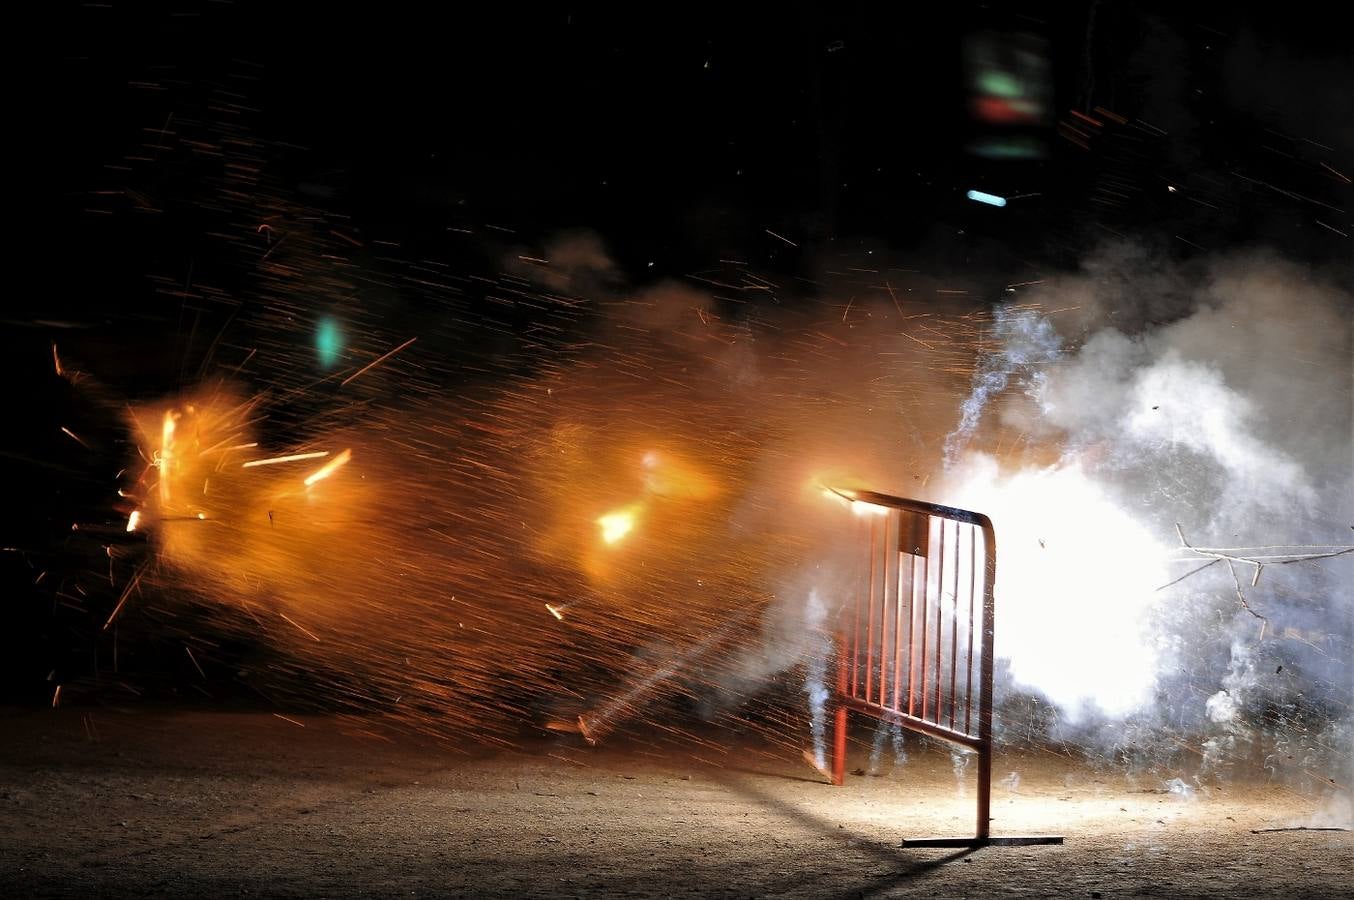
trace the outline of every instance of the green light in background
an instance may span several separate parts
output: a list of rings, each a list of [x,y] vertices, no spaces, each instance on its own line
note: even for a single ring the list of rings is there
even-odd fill
[[[336,364],[343,345],[343,335],[337,321],[331,317],[325,317],[319,321],[316,332],[315,341],[318,358],[321,367],[327,369],[331,368]]]
[[[978,76],[978,86],[985,93],[993,96],[1005,98],[1018,98],[1026,95],[1026,90],[1018,78],[1008,72],[992,69],[981,72]]]
[[[986,138],[968,144],[968,151],[979,156],[995,159],[1037,159],[1046,157],[1046,148],[1044,142],[1038,137],[1013,135],[1000,137]]]

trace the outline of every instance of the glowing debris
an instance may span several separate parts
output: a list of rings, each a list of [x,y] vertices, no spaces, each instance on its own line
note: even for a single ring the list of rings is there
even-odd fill
[[[60,430],[68,436],[87,449],[89,449],[89,445],[82,439],[67,427],[62,426]]]

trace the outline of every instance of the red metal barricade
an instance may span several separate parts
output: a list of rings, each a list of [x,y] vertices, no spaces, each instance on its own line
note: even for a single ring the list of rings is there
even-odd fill
[[[850,503],[868,534],[868,556],[861,558],[860,587],[842,612],[837,641],[838,669],[835,696],[835,734],[832,767],[833,784],[844,782],[848,710],[854,710],[974,751],[978,755],[976,839],[952,843],[989,843],[990,789],[992,760],[994,588],[996,574],[995,537],[990,519],[979,513],[865,491],[833,491]]]

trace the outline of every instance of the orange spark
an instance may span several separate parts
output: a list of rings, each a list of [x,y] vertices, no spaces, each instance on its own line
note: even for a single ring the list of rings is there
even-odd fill
[[[340,468],[348,463],[351,458],[351,449],[345,449],[323,466],[305,478],[304,483],[307,488],[328,477]]]
[[[77,435],[67,427],[62,426],[60,430],[87,449],[89,449],[89,445]]]
[[[417,338],[410,338],[410,339],[379,357],[375,360],[362,368],[341,382],[339,386],[345,386],[355,379],[415,342]]]
[[[302,453],[278,457],[246,461],[241,466],[245,468],[284,463],[325,457],[329,455],[329,451],[318,451],[314,452]]]

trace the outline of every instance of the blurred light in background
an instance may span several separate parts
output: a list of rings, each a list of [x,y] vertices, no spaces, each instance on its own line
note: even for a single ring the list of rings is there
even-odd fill
[[[998,207],[1005,207],[1008,201],[1003,197],[974,190],[969,190],[966,195],[968,199],[978,202]]]
[[[336,363],[342,349],[343,337],[342,332],[336,320],[331,317],[325,317],[320,320],[317,327],[315,338],[317,355],[321,367],[327,369],[332,368]]]
[[[1003,32],[988,30],[969,34],[964,43],[964,64],[968,111],[974,127],[974,135],[968,146],[969,152],[976,156],[993,159],[1039,159],[1047,156],[1047,142],[1043,133],[1052,121],[1052,92],[1051,65],[1045,38],[1026,32]]]

